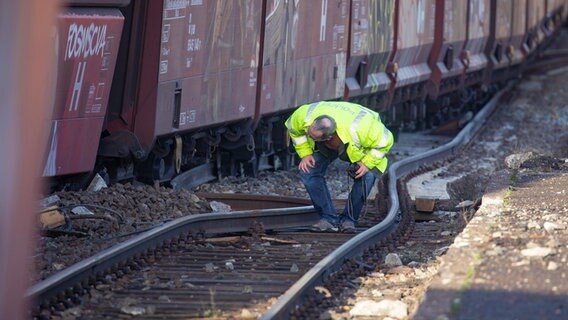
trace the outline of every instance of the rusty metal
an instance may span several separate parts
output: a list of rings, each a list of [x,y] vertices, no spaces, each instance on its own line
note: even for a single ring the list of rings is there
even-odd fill
[[[52,109],[54,75],[53,71],[54,59],[53,32],[57,5],[57,1],[20,1],[0,0],[0,19],[2,23],[0,30],[0,58],[0,95],[2,102],[0,109],[0,146],[4,153],[0,160],[0,234],[0,319],[27,319],[28,300],[23,296],[29,284],[29,273],[33,269],[30,258],[35,244],[34,232],[37,219],[35,202],[40,192],[40,187],[38,178],[41,174],[41,160],[48,129],[46,120],[50,117]]]

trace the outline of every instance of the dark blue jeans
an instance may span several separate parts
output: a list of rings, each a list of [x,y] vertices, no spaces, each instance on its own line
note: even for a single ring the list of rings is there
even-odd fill
[[[365,203],[367,197],[373,188],[378,170],[370,170],[363,178],[355,179],[346,204],[340,217],[338,216],[333,204],[330,192],[325,179],[325,174],[329,164],[337,158],[337,156],[326,156],[316,151],[313,155],[315,162],[315,167],[310,169],[308,173],[300,172],[300,177],[310,197],[315,208],[323,219],[325,219],[334,224],[340,223],[346,219],[356,222]]]

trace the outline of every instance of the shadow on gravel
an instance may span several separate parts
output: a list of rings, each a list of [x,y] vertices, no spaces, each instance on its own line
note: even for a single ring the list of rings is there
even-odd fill
[[[418,315],[412,320],[425,320],[440,319],[465,320],[553,320],[568,319],[568,295],[541,294],[517,291],[494,291],[474,289],[468,289],[463,291],[432,290],[428,292],[429,304],[419,306]],[[448,301],[442,297],[452,297],[452,304],[448,306],[436,305],[435,301]]]

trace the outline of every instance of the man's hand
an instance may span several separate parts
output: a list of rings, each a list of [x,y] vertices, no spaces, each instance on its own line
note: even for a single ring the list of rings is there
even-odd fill
[[[355,174],[355,179],[357,179],[362,177],[370,170],[360,161],[357,163],[359,167],[356,171]]]
[[[298,167],[302,172],[307,173],[309,172],[309,168],[313,168],[315,165],[315,158],[311,155],[306,155],[308,156],[303,157],[300,162]]]

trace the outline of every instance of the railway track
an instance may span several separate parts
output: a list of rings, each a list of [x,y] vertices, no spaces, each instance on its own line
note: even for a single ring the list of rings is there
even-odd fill
[[[560,72],[565,71],[568,64],[568,49],[562,48],[564,49],[556,49],[548,50],[542,53],[539,57],[538,61],[534,62],[528,69],[529,72],[535,74],[542,74],[548,72]]]
[[[305,206],[305,200],[274,198],[221,199],[236,209],[249,208],[238,212],[195,215],[169,222],[74,265],[32,287],[28,295],[36,302],[32,315],[37,318],[46,318],[66,312],[79,312],[82,318],[116,318],[134,316],[151,319],[156,318],[197,317],[240,318],[262,314],[262,319],[285,318],[318,318],[322,308],[329,307],[333,299],[348,283],[349,278],[372,270],[384,257],[386,249],[404,241],[413,235],[414,223],[404,185],[405,179],[424,170],[432,164],[455,156],[461,147],[469,142],[495,108],[499,99],[509,89],[505,89],[496,95],[460,133],[449,143],[433,150],[394,163],[390,168],[385,186],[388,190],[388,211],[381,212],[375,204],[371,205],[356,235],[311,233],[303,227],[319,219],[312,206]]]
[[[541,74],[549,72],[563,72],[568,64],[568,49],[565,44],[568,37],[568,33],[565,28],[560,30],[558,38],[545,50],[539,54],[536,60],[531,62],[528,66],[527,71],[534,74]]]

